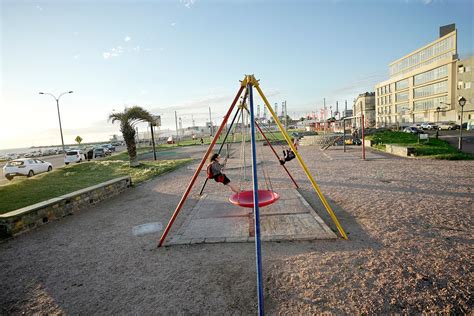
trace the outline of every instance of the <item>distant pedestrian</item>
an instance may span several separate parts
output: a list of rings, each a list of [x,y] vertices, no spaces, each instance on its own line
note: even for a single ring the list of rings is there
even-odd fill
[[[200,141],[201,145],[205,144],[204,143],[204,141],[202,137],[201,136]]]

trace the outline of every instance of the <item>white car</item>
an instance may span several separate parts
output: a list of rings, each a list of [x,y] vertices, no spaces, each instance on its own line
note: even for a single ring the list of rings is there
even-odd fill
[[[3,167],[3,171],[4,175],[8,180],[12,180],[16,176],[26,176],[30,177],[34,175],[39,173],[48,172],[52,170],[52,164],[48,162],[42,160],[30,158],[24,158],[22,159],[18,159],[10,161]]]
[[[76,162],[78,163],[83,161],[86,160],[84,153],[81,152],[83,151],[77,150],[69,150],[68,152],[67,150],[64,160],[65,164],[67,165],[70,163]]]
[[[27,158],[38,157],[42,155],[41,151],[31,151],[31,152],[24,154],[23,157]]]

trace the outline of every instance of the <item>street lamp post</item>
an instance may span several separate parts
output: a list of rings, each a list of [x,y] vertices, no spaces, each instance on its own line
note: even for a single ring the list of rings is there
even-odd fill
[[[64,156],[66,154],[65,149],[64,141],[63,136],[61,121],[59,106],[59,100],[63,95],[73,93],[73,91],[62,92],[57,98],[52,94],[50,93],[39,92],[39,94],[44,95],[48,95],[52,96],[55,100],[57,105],[57,109],[58,115],[59,123],[61,138],[63,153]]]
[[[438,106],[436,109],[437,115],[437,122],[435,123],[439,124],[439,114],[441,110],[441,107]],[[437,126],[436,133],[436,139],[438,139],[439,133],[439,126]]]
[[[461,150],[462,150],[462,134],[463,116],[463,108],[466,102],[466,99],[462,96],[458,98],[458,102],[461,108],[460,126],[459,138],[458,143],[458,149]]]

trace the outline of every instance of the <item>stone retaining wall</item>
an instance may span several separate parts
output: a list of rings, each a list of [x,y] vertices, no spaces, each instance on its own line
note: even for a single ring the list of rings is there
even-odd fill
[[[398,145],[390,145],[388,144],[387,143],[385,152],[390,153],[399,156],[407,157],[410,156],[414,156],[415,151],[413,147],[402,146]]]
[[[108,181],[100,184],[83,189],[55,198],[0,215],[0,237],[6,237],[13,236],[42,225],[54,220],[70,215],[81,209],[94,204],[100,201],[118,194],[131,186],[131,180],[130,176],[126,176]]]

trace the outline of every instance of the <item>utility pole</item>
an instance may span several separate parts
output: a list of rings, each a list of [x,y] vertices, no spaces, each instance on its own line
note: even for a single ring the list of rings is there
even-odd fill
[[[209,107],[209,115],[210,129],[210,133],[212,137],[214,133],[213,132],[213,127],[211,113],[211,107]]]
[[[326,101],[324,97],[323,100],[323,110],[324,108],[323,113],[323,118],[325,121],[326,117]]]
[[[256,119],[259,120],[260,118],[260,105],[257,105],[257,115]]]
[[[153,131],[154,127],[154,123],[150,122],[151,134],[152,141],[153,153],[154,158],[155,162],[157,160],[156,153],[155,145],[154,130]]]
[[[175,118],[176,134],[177,132],[176,137],[176,141],[178,145],[179,143],[179,135],[178,124],[177,113],[175,110]]]
[[[193,129],[195,126],[195,122],[193,118],[193,115],[191,115],[192,119],[192,125]]]
[[[287,108],[287,104],[285,99],[284,104],[284,111],[285,125],[285,129],[288,130],[288,121]]]
[[[326,134],[326,124],[327,126],[326,117],[326,101],[324,97],[323,100],[323,122],[324,134]]]

